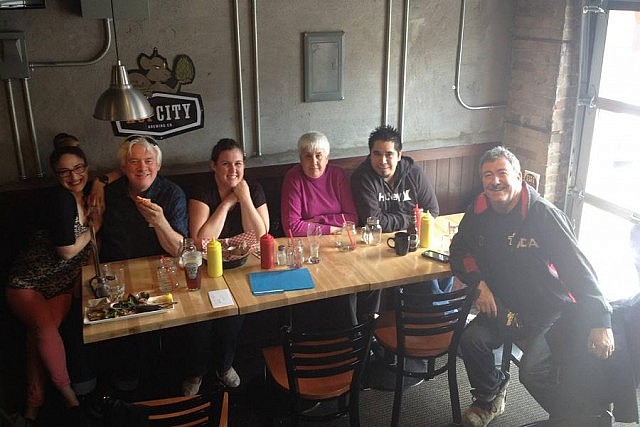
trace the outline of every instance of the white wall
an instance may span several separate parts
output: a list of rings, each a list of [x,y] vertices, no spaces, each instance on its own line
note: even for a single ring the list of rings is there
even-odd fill
[[[299,135],[310,130],[324,131],[332,142],[332,157],[367,154],[367,134],[383,121],[383,89],[387,0],[257,0],[262,158],[249,158],[249,165],[275,164],[296,161],[294,147]],[[161,141],[166,169],[181,170],[186,166],[204,170],[212,145],[221,137],[240,138],[235,67],[233,1],[216,0],[149,0],[150,16],[149,20],[117,20],[120,57],[127,68],[135,68],[139,53],[151,54],[154,47],[171,62],[177,54],[189,55],[197,67],[194,84],[183,86],[183,91],[201,94],[205,110],[205,128]],[[469,111],[456,102],[453,89],[460,2],[448,0],[412,0],[410,6],[404,133],[405,149],[430,148],[502,140],[504,110]],[[116,62],[113,47],[102,62],[85,67],[35,68],[29,82],[43,167],[48,173],[47,158],[52,149],[51,138],[61,130],[79,136],[93,166],[98,169],[114,168],[118,137],[113,136],[110,124],[91,118],[96,99],[109,83],[111,66]],[[467,0],[467,7],[461,93],[468,104],[499,103],[507,98],[509,76],[513,6],[511,0]],[[81,17],[79,1],[48,0],[46,10],[0,11],[0,31],[25,31],[29,62],[84,60],[93,57],[103,45],[103,21]],[[308,31],[345,31],[344,101],[303,103],[302,33]],[[253,65],[250,0],[238,0],[242,51],[247,155],[254,154]],[[389,124],[399,125],[398,111],[403,1],[394,0],[392,22]],[[6,98],[5,81],[0,89],[0,185],[17,180],[18,172]],[[20,81],[13,81],[27,174],[36,174],[24,111]]]

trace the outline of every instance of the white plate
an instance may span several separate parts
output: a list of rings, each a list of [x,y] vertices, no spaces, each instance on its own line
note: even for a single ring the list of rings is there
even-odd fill
[[[160,309],[160,310],[131,314],[129,315],[91,321],[87,317],[85,311],[84,322],[85,325],[91,325],[110,322],[141,317],[146,316],[164,313],[168,312],[171,309]]]
[[[87,313],[89,309],[108,303],[107,298],[99,298],[97,299],[92,299],[88,300],[87,305],[85,309],[84,324],[88,325],[116,321],[123,319],[135,318],[145,316],[164,313],[172,309],[173,305],[168,308],[164,308],[157,310],[138,313],[133,313],[128,315],[90,321],[88,318]],[[168,298],[164,295],[160,295],[158,296],[152,296],[147,299],[147,304],[165,303],[173,301],[173,298]]]

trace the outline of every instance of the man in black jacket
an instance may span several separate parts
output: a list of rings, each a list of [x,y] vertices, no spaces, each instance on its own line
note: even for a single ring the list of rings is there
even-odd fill
[[[603,410],[592,405],[593,391],[579,386],[590,374],[583,369],[593,360],[610,358],[614,350],[614,340],[611,325],[611,307],[600,292],[594,270],[578,247],[570,223],[563,212],[544,199],[532,188],[523,182],[518,159],[505,147],[494,147],[480,158],[480,172],[484,190],[467,210],[450,247],[452,272],[464,283],[477,286],[480,293],[474,305],[480,313],[466,328],[461,338],[460,347],[475,401],[463,416],[463,426],[484,426],[503,412],[508,377],[496,367],[492,351],[503,343],[507,334],[524,343],[520,369],[520,380],[552,418],[572,418]],[[558,357],[571,353],[571,363],[563,364],[560,380],[555,377]],[[512,331],[505,325],[514,323],[514,318],[504,320],[504,312],[514,312],[522,328]],[[560,342],[561,346],[551,346],[550,342]]]

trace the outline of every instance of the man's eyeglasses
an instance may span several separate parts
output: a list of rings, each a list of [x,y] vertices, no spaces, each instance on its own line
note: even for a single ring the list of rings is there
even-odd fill
[[[58,177],[66,178],[70,177],[72,172],[77,175],[81,175],[81,174],[85,173],[88,167],[86,164],[79,164],[77,165],[71,169],[66,169],[56,170],[55,173]]]

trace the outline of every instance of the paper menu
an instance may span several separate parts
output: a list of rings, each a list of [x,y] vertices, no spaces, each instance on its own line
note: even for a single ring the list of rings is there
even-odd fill
[[[233,298],[229,290],[230,289],[224,289],[218,290],[209,291],[208,294],[213,308],[219,308],[229,306],[233,306],[235,303]]]

